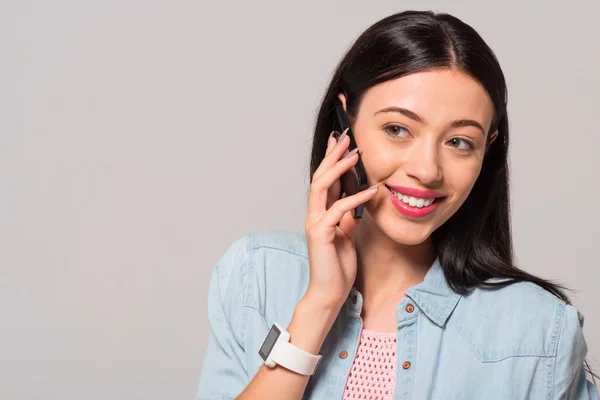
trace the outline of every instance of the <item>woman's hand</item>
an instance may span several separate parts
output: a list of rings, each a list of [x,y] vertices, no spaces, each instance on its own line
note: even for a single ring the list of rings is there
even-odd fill
[[[341,190],[340,177],[357,162],[358,156],[355,151],[345,154],[350,142],[346,129],[337,141],[333,135],[329,138],[325,157],[315,172],[311,182],[305,231],[307,241],[310,276],[309,284],[304,298],[316,302],[329,309],[339,310],[347,297],[355,280],[357,268],[357,258],[354,242],[354,233],[360,219],[353,219],[353,209],[373,198],[378,190],[378,184],[354,195],[339,199]]]

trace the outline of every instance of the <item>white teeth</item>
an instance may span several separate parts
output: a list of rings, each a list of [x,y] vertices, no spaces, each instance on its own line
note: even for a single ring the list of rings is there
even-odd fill
[[[391,189],[390,189],[393,194],[400,200],[408,204],[413,207],[421,208],[430,206],[434,202],[435,198],[420,198],[410,197],[402,194]]]

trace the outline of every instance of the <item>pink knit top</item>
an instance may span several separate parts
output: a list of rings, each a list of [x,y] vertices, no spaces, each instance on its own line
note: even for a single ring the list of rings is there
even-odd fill
[[[379,332],[362,329],[361,336],[357,351],[351,370],[347,379],[344,393],[342,399],[389,400],[393,400],[395,382],[396,346],[396,332]]]

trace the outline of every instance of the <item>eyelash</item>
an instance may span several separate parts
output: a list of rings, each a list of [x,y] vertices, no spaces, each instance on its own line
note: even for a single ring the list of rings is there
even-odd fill
[[[392,134],[391,135],[390,131],[387,129],[393,127],[399,128],[408,132],[408,129],[403,126],[399,125],[389,125],[385,127],[384,128],[384,129],[386,133],[392,140],[396,140],[399,141],[404,140],[404,139],[396,137]],[[453,138],[450,140],[455,139],[461,140],[464,142],[469,146],[469,149],[459,149],[457,148],[458,151],[466,152],[471,151],[474,149],[474,144],[469,141],[463,138]]]

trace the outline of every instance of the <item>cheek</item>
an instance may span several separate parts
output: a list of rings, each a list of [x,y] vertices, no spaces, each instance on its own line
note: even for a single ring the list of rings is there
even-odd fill
[[[450,185],[455,193],[457,198],[464,199],[467,197],[474,185],[479,175],[480,167],[476,164],[472,165],[462,165],[459,167],[451,168],[444,172],[444,178],[446,183]]]
[[[360,148],[363,150],[362,161],[369,176],[370,181],[388,176],[394,173],[398,169],[399,163],[398,154],[391,151],[385,148],[375,148],[372,146],[368,148]]]

